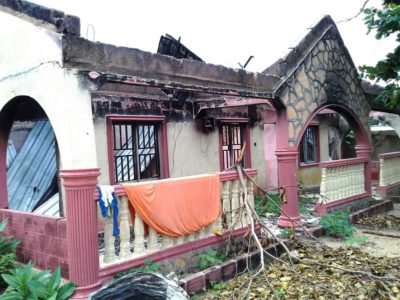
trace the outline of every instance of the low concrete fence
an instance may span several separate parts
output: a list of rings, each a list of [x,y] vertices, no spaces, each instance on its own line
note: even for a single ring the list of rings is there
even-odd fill
[[[387,192],[392,189],[400,187],[400,152],[392,152],[378,155],[380,168],[378,192],[382,197],[386,197]]]
[[[243,191],[236,171],[220,173],[221,189],[221,197],[222,215],[215,221],[211,224],[198,231],[188,235],[175,238],[159,234],[159,233],[149,226],[147,235],[145,235],[145,225],[143,221],[137,214],[131,215],[128,206],[129,202],[124,190],[120,185],[115,187],[120,209],[119,214],[120,234],[117,238],[113,236],[113,222],[112,218],[105,218],[99,217],[99,222],[104,223],[104,253],[99,253],[100,265],[101,268],[108,268],[113,265],[155,254],[160,251],[205,239],[215,237],[217,232],[222,232],[224,227],[232,230],[247,227],[250,220],[243,211]],[[254,207],[253,184],[249,179],[245,177],[246,186],[250,193],[249,197],[249,201]],[[253,170],[245,172],[252,177],[256,176],[257,172]],[[116,239],[120,242],[115,243]]]
[[[346,159],[324,162],[319,163],[321,169],[320,202],[316,209],[321,213],[324,213],[329,208],[366,197],[368,194],[366,190],[366,183],[365,166],[368,161],[366,158],[352,158],[350,159]]]

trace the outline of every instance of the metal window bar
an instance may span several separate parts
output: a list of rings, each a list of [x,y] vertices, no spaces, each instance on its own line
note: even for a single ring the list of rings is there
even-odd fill
[[[315,128],[313,127],[308,127],[306,130],[304,135],[301,141],[300,149],[301,153],[301,161],[305,163],[311,163],[316,162],[316,135]]]
[[[159,152],[157,132],[159,128],[155,125],[147,124],[140,125],[132,124],[120,124],[113,124],[114,140],[114,155],[115,177],[117,182],[136,181],[146,178],[160,178],[160,173]],[[151,170],[147,170],[150,166]]]
[[[236,162],[240,155],[241,150],[243,145],[244,137],[243,131],[240,125],[235,124],[222,125],[222,150],[223,164],[224,170],[232,166],[232,164]],[[241,164],[244,165],[243,159]]]

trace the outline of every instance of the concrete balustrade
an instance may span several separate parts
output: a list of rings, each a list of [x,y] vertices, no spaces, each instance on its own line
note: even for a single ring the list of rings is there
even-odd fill
[[[321,202],[324,203],[340,200],[366,193],[365,180],[365,164],[367,163],[367,159],[363,158],[355,158],[353,159],[347,159],[325,162],[320,162],[321,172],[321,184],[320,186]]]
[[[105,218],[100,217],[100,222],[104,224],[104,254],[100,256],[100,266],[106,266],[153,253],[172,247],[214,236],[216,231],[222,232],[223,230],[236,229],[244,227],[248,225],[250,220],[244,208],[244,200],[243,189],[238,178],[238,174],[235,170],[234,172],[225,172],[220,174],[221,186],[221,198],[222,214],[211,224],[198,231],[186,236],[178,237],[171,237],[159,234],[152,228],[148,228],[146,237],[145,224],[137,214],[131,215],[128,206],[128,200],[122,187],[116,186],[116,193],[118,197],[120,211],[119,216],[120,236],[116,238],[112,235],[113,227],[111,218]],[[254,207],[253,183],[246,177],[244,178],[249,194],[248,198],[250,205]],[[247,175],[254,177],[257,172],[252,170]],[[119,245],[114,241],[119,240]]]
[[[380,154],[379,157],[378,155],[380,168],[379,181],[379,187],[385,187],[399,183],[400,183],[400,152],[393,152],[391,153]]]

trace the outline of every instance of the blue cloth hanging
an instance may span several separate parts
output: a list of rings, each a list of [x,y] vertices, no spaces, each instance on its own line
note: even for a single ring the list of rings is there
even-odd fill
[[[119,236],[120,234],[120,232],[118,222],[118,213],[119,215],[118,201],[116,196],[114,192],[111,194],[113,195],[113,199],[111,204],[113,215],[113,235],[115,236]]]
[[[113,236],[119,236],[120,233],[118,221],[119,210],[118,205],[118,201],[115,192],[112,192],[112,199],[111,203],[109,203],[107,198],[106,200],[99,186],[96,188],[98,189],[99,197],[99,203],[101,211],[102,216],[105,218],[113,217]]]

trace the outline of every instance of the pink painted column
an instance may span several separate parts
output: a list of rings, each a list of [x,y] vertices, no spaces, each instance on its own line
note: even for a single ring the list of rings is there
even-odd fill
[[[275,155],[276,147],[276,124],[264,124],[264,155],[266,172],[267,176],[266,181],[266,188],[269,189],[278,187],[278,181],[277,160]]]
[[[357,157],[362,158],[367,158],[368,161],[365,164],[365,171],[364,169],[365,177],[365,186],[366,192],[370,195],[372,194],[371,177],[371,155],[372,147],[369,145],[356,145],[355,148],[356,153]]]
[[[281,213],[277,224],[281,227],[295,227],[300,226],[297,224],[301,224],[301,217],[299,211],[298,199],[297,180],[297,157],[298,153],[297,148],[291,148],[287,149],[277,150],[276,153],[278,164],[278,176],[279,186],[285,188],[287,203],[282,205],[282,210],[284,210],[287,215]],[[297,223],[293,222],[292,220],[296,221]]]
[[[98,237],[98,224],[96,203],[94,200],[94,193],[100,172],[98,168],[88,169],[60,170],[60,176],[63,180],[63,185],[65,189],[67,220],[68,261],[69,263],[69,279],[77,284],[78,287],[72,299],[86,299],[87,295],[101,284],[98,282],[99,266]]]

